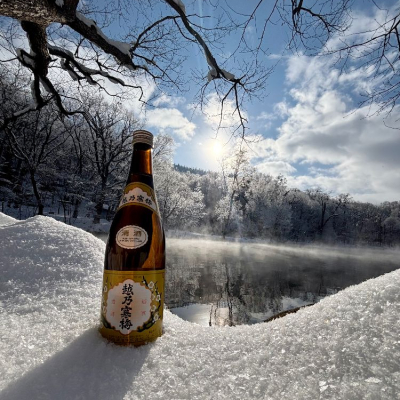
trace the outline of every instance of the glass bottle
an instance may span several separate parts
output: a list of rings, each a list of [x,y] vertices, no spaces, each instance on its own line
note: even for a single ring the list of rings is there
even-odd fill
[[[126,186],[110,228],[105,255],[102,295],[101,318],[100,332],[104,337],[117,344],[138,346],[153,341],[162,334],[162,321],[163,317],[165,266],[165,239],[154,189],[152,170],[152,158],[153,136],[149,131],[140,130],[133,132],[133,151],[131,164]]]

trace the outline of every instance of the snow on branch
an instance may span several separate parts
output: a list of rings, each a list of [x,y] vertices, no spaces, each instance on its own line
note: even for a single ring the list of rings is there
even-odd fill
[[[112,56],[123,66],[134,71],[142,69],[148,72],[148,70],[146,66],[135,64],[132,58],[132,49],[133,43],[131,44],[118,41],[108,38],[96,24],[93,20],[87,18],[79,12],[76,12],[76,18],[67,24],[86,39],[98,47],[106,53]]]
[[[137,87],[128,84],[120,78],[111,75],[107,72],[99,69],[95,69],[89,68],[77,61],[73,54],[69,51],[61,48],[57,46],[48,45],[49,53],[56,56],[61,58],[61,68],[67,71],[70,75],[72,79],[78,81],[84,79],[89,83],[94,85],[98,83],[91,77],[94,75],[100,75],[108,79],[112,82],[119,85],[127,87]],[[78,72],[81,74],[80,76]]]
[[[220,68],[211,51],[200,34],[194,29],[190,23],[188,18],[184,10],[184,6],[181,0],[164,0],[169,5],[180,15],[182,22],[189,33],[194,37],[197,42],[202,48],[205,54],[207,62],[211,69],[209,76],[210,76],[214,79],[222,78],[228,81],[235,83],[240,83],[240,79],[236,79],[234,75]]]
[[[49,99],[54,100],[64,116],[72,114],[63,107],[64,95],[54,85],[48,73],[50,68],[54,66],[55,58],[60,59],[60,65],[70,76],[73,81],[79,82],[84,81],[101,87],[101,79],[95,79],[102,77],[117,85],[143,90],[140,86],[131,85],[119,75],[120,68],[137,73],[143,73],[157,82],[166,82],[177,86],[177,79],[169,75],[169,70],[174,70],[169,61],[168,67],[163,64],[167,59],[165,52],[180,51],[176,48],[161,50],[159,54],[151,54],[153,43],[162,48],[158,41],[163,39],[170,31],[161,29],[161,25],[168,21],[173,21],[185,39],[198,43],[203,50],[210,69],[206,86],[211,82],[225,83],[226,94],[234,98],[237,110],[241,106],[237,94],[238,90],[246,94],[245,77],[237,78],[218,64],[205,40],[190,21],[190,16],[186,14],[185,6],[182,0],[164,0],[176,13],[162,17],[149,25],[132,41],[123,42],[109,38],[94,21],[76,10],[79,0],[52,0],[48,2],[29,2],[22,0],[21,7],[25,7],[19,14],[17,5],[10,3],[7,7],[0,2],[0,12],[4,15],[18,19],[29,40],[31,51],[17,50],[17,57],[21,64],[30,70],[33,76],[32,92],[34,101],[27,109],[41,108]],[[74,53],[64,48],[49,43],[47,27],[52,23],[58,23],[80,35],[80,43],[87,41],[98,55],[103,53],[106,57],[102,62],[98,57],[96,66],[90,59],[84,60]],[[46,10],[51,14],[39,19],[36,14],[46,14]],[[147,39],[152,31],[158,32],[154,38]],[[113,59],[118,66],[112,68]],[[24,17],[17,18],[17,14]]]
[[[183,11],[181,12],[186,13],[186,11],[184,3],[180,0],[171,0]]]
[[[246,119],[241,111],[241,103],[238,90],[241,86],[246,92],[244,81],[243,83],[242,78],[237,78],[231,73],[221,68],[203,38],[192,26],[185,12],[185,8],[181,0],[165,0],[165,2],[177,12],[181,18],[183,24],[188,32],[192,35],[203,50],[205,54],[207,62],[210,67],[207,77],[207,82],[205,88],[210,82],[221,79],[232,85],[222,97],[221,117],[221,121],[223,117],[222,115],[224,108],[224,103],[228,101],[228,97],[232,94],[235,105],[235,109],[238,114],[242,131],[241,137],[245,137]]]
[[[89,27],[89,28],[97,33],[97,35],[107,42],[110,46],[112,46],[116,48],[122,53],[130,57],[131,44],[130,46],[130,44],[114,40],[111,39],[107,37],[97,25],[95,21],[90,19],[86,17],[82,14],[78,12],[76,14],[77,19]]]

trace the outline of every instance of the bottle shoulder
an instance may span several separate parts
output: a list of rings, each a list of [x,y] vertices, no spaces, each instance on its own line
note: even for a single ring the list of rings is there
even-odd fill
[[[122,227],[126,225],[133,224],[138,224],[148,226],[155,226],[161,225],[161,219],[158,213],[158,209],[151,204],[147,204],[143,201],[141,204],[133,203],[128,203],[120,207],[116,212],[114,217],[110,228],[110,232],[115,231]]]
[[[145,184],[149,186],[154,189],[154,183],[153,176],[154,175],[150,174],[135,172],[130,172],[128,176],[128,178],[126,182],[126,187],[130,184],[139,183]]]

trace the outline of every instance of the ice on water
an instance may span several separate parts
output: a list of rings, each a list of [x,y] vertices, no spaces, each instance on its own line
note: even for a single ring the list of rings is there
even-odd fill
[[[400,392],[400,270],[349,288],[297,313],[269,323],[234,327],[203,327],[183,320],[167,311],[165,319],[165,334],[154,343],[137,349],[120,347],[106,342],[97,332],[101,286],[104,243],[86,232],[45,217],[35,217],[21,222],[13,221],[0,213],[0,277],[1,324],[0,371],[0,399],[15,400],[31,399],[242,399],[397,399]]]

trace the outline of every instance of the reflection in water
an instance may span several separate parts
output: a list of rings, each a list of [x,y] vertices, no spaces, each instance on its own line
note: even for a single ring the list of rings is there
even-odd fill
[[[400,252],[393,250],[321,247],[313,246],[277,246],[265,244],[240,243],[204,240],[176,239],[167,239],[166,305],[176,314],[185,319],[203,325],[224,325],[251,324],[263,321],[280,312],[316,302],[323,298],[349,286],[400,268]]]
[[[225,325],[250,324],[263,321],[280,312],[315,302],[342,289],[399,268],[400,252],[347,248],[290,247],[261,244],[239,243],[197,240],[168,239],[167,256],[166,303],[171,311],[185,319],[202,324],[215,325]]]

